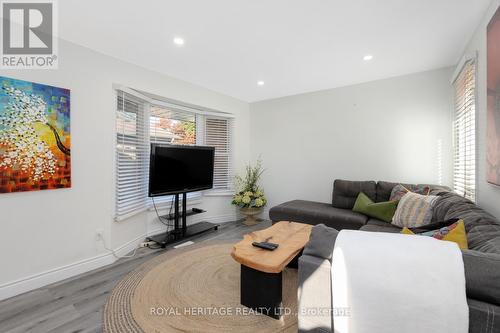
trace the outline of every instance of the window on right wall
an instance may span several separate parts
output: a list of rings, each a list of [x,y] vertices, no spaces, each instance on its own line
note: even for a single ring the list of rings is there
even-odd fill
[[[458,194],[475,202],[476,192],[476,126],[475,95],[476,61],[473,59],[465,62],[460,72],[453,83],[455,94],[455,104],[453,128],[453,181],[454,191]]]

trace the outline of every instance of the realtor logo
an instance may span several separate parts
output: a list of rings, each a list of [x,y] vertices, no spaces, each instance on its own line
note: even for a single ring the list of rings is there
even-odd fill
[[[54,0],[48,0],[42,1],[32,0],[28,2],[24,2],[17,0],[5,0],[1,2],[2,20],[2,55],[1,68],[16,69],[53,69],[57,68],[57,57],[56,53],[57,49],[56,18],[56,4]]]

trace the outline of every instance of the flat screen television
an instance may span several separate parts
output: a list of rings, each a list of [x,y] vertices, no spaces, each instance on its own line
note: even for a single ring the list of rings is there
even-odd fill
[[[209,189],[213,187],[214,161],[214,147],[196,146],[189,146],[162,144],[151,144],[150,166],[149,187],[149,196],[151,197],[174,194],[184,193]]]

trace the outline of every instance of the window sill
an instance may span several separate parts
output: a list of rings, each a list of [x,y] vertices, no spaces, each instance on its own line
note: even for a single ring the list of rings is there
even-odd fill
[[[207,191],[203,193],[203,196],[211,197],[222,196],[232,196],[234,195],[234,191],[228,190],[215,190],[211,191]]]

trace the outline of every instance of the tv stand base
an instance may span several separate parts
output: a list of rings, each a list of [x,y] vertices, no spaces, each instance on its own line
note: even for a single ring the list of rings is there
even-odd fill
[[[202,233],[206,232],[210,230],[217,230],[220,225],[212,223],[206,222],[200,222],[195,224],[187,226],[185,229],[183,228],[152,236],[147,238],[148,241],[153,241],[158,244],[163,248],[170,244],[179,242],[180,241]]]

